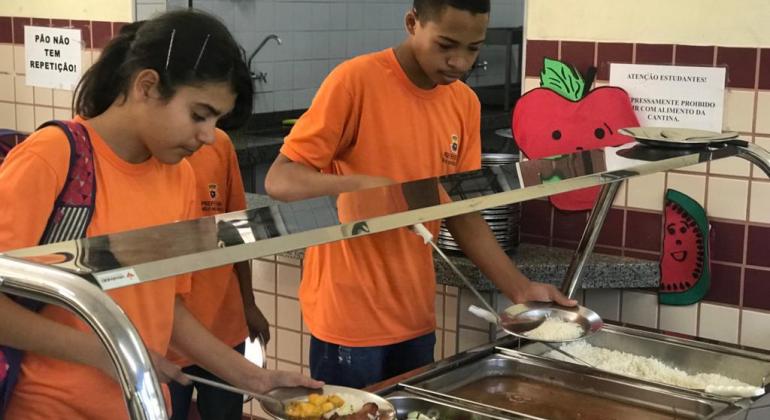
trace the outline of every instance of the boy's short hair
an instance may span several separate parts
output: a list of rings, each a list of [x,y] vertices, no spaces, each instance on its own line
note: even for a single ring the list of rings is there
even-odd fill
[[[485,14],[490,12],[490,0],[413,0],[413,7],[419,17],[424,20],[434,19],[439,16],[442,11],[447,7],[451,7],[460,10],[467,11],[473,14]]]

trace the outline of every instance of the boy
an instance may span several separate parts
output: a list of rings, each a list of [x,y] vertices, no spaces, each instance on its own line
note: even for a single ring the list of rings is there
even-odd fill
[[[484,41],[489,18],[489,0],[416,0],[405,18],[407,38],[397,47],[355,58],[337,67],[322,84],[310,108],[297,122],[268,173],[265,186],[269,194],[280,200],[297,200],[478,169],[480,165],[480,103],[470,88],[457,80],[471,68]],[[306,249],[300,296],[303,317],[311,332],[310,364],[312,376],[331,384],[363,387],[432,362],[435,339],[434,293],[435,281],[431,249],[405,228]],[[469,258],[514,302],[540,300],[575,305],[553,287],[532,282],[519,272],[499,246],[480,214],[469,214],[447,219],[448,227]],[[436,235],[438,221],[426,225]]]

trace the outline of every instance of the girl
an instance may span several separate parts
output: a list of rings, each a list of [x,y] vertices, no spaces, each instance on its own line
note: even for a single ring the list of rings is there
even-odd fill
[[[89,237],[197,217],[194,174],[184,158],[213,140],[217,121],[238,125],[250,114],[253,89],[243,54],[224,25],[207,14],[186,10],[166,13],[154,19],[129,25],[111,42],[81,80],[75,98],[76,121],[84,125],[92,143],[95,164],[96,198],[94,213],[86,233]],[[114,367],[97,339],[80,319],[63,309],[49,304],[35,314],[0,294],[0,343],[27,351],[18,381],[6,413],[7,419],[105,419],[126,418],[126,410],[120,388],[112,378]],[[268,371],[257,368],[205,330],[186,309],[179,296],[190,290],[189,274],[107,292],[120,305],[139,332],[152,357],[161,381],[176,379],[185,382],[178,368],[163,358],[170,346],[234,386],[262,392],[278,386],[318,386],[322,384],[298,374]],[[37,131],[10,153],[0,169],[0,251],[31,246],[39,242],[55,200],[66,178],[70,149],[63,132],[54,126]]]

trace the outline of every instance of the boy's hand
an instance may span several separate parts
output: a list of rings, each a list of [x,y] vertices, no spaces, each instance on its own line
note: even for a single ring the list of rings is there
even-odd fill
[[[521,294],[515,301],[519,303],[527,301],[548,302],[552,301],[563,306],[576,306],[578,302],[573,299],[569,299],[556,288],[552,285],[530,281],[528,285]]]
[[[264,345],[268,343],[270,339],[269,323],[256,305],[247,305],[244,309],[245,316],[250,339],[253,340],[260,335],[264,341]]]

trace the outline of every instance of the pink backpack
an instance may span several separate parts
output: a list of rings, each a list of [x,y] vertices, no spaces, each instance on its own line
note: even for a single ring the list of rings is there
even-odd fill
[[[48,121],[39,128],[54,125],[65,131],[70,147],[70,157],[67,180],[57,198],[43,234],[39,243],[44,244],[83,238],[89,225],[94,211],[96,186],[94,170],[93,151],[87,129],[81,124],[74,121]],[[23,352],[17,349],[0,345],[0,419],[2,417],[19,375]],[[7,130],[0,130],[0,165],[13,147],[26,139],[26,134]],[[43,302],[19,298],[13,298],[19,303],[32,310],[38,311],[44,306]]]

